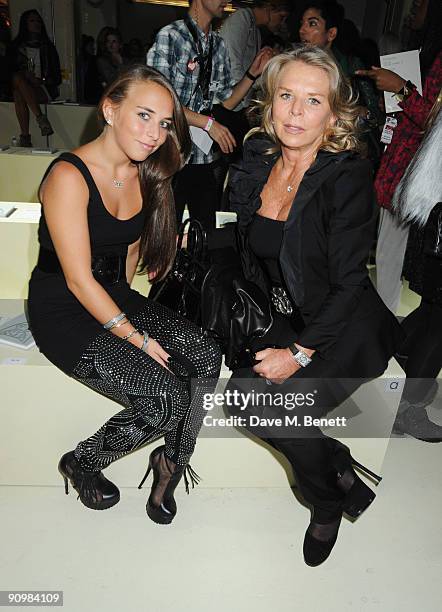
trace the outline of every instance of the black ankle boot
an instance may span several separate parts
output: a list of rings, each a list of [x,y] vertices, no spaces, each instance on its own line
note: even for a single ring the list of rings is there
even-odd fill
[[[376,495],[359,477],[353,468],[354,467],[373,479],[378,485],[382,478],[355,460],[351,455],[347,446],[335,440],[336,446],[333,461],[334,465],[337,470],[337,486],[345,495],[343,502],[343,511],[353,518],[359,517],[375,499]]]
[[[305,563],[312,567],[318,566],[328,558],[336,542],[341,521],[342,515],[335,520],[326,524],[317,523],[313,519],[310,523],[305,534],[303,546],[303,552]]]
[[[176,515],[177,511],[177,506],[174,497],[174,492],[180,480],[184,476],[186,491],[189,494],[189,482],[188,475],[192,484],[192,488],[199,483],[200,478],[189,465],[183,466],[177,466],[164,455],[165,446],[160,446],[153,450],[149,459],[149,464],[145,475],[137,488],[141,489],[151,470],[154,476],[151,492],[146,505],[146,511],[150,519],[159,524],[170,524]]]
[[[442,441],[442,427],[429,419],[426,408],[422,406],[413,405],[405,401],[402,400],[392,430],[395,434],[410,436],[422,441],[432,443],[438,443]]]
[[[65,493],[68,494],[68,479],[72,486],[78,493],[78,498],[86,507],[97,510],[101,510],[109,508],[118,503],[120,499],[120,494],[119,489],[100,472],[88,472],[83,470],[72,450],[61,457],[58,468],[64,480],[65,486]]]

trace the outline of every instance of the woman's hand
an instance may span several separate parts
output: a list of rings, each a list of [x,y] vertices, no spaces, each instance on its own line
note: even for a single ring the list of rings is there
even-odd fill
[[[375,83],[377,89],[394,93],[398,93],[404,86],[407,81],[392,71],[383,68],[372,66],[372,70],[356,70],[355,74],[359,76],[366,76],[372,79]]]
[[[283,349],[277,349],[269,348],[256,353],[256,359],[260,361],[260,363],[252,368],[256,373],[270,381],[277,384],[281,384],[288,378],[298,371],[301,367],[293,358],[291,351],[287,348]]]
[[[234,137],[227,127],[224,126],[218,122],[214,121],[208,132],[211,138],[219,145],[221,149],[224,154],[232,153],[236,146],[236,142]]]
[[[147,345],[146,353],[167,370],[171,371],[169,369],[167,366],[167,361],[170,356],[163,348],[160,343],[153,339],[154,338],[149,338]],[[143,342],[143,336],[136,334],[136,338],[134,335],[134,341],[131,343],[141,349]]]
[[[268,62],[271,60],[274,55],[273,50],[269,47],[263,47],[258,53],[255,57],[249,69],[250,74],[252,74],[255,78],[261,75]]]
[[[161,346],[154,338],[150,338],[148,344],[146,352],[151,357],[156,361],[162,366],[170,371],[167,365],[168,360],[170,356]]]

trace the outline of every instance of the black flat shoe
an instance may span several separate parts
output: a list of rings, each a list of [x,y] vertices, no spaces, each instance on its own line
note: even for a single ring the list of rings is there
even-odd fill
[[[329,556],[337,540],[338,533],[342,516],[338,519],[328,524],[321,524],[311,521],[304,536],[303,551],[304,559],[305,563],[311,567],[315,567],[323,563]]]
[[[189,478],[193,488],[199,483],[200,478],[189,465],[181,466],[177,466],[167,458],[164,452],[166,446],[159,446],[151,453],[147,470],[138,488],[141,489],[150,472],[153,471],[153,481],[151,493],[146,504],[146,511],[150,519],[158,524],[170,524],[176,516],[177,510],[177,506],[174,496],[174,492],[183,475],[185,483],[186,491],[189,494]]]
[[[62,456],[59,462],[58,469],[64,480],[65,486],[65,493],[68,494],[68,481],[70,481],[71,485],[78,493],[78,499],[88,508],[96,510],[103,510],[111,507],[117,504],[120,499],[120,493],[118,488],[103,475],[101,471],[95,472],[88,472],[83,470],[73,451],[70,451]]]

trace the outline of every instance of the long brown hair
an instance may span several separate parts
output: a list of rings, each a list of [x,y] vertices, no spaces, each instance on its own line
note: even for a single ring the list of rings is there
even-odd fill
[[[151,271],[156,273],[155,281],[162,279],[170,268],[176,249],[176,220],[174,200],[171,183],[174,174],[182,168],[190,155],[191,143],[189,130],[182,106],[171,84],[159,71],[141,64],[131,66],[119,75],[106,89],[98,106],[98,116],[103,125],[105,124],[103,113],[103,103],[107,99],[118,106],[125,99],[132,84],[141,81],[153,82],[162,86],[170,93],[173,103],[173,121],[165,143],[138,165],[140,186],[145,214],[145,222],[140,241],[140,260],[139,273]]]

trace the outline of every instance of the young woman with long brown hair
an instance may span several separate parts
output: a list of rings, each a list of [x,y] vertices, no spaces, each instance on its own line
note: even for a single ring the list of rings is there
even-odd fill
[[[98,108],[104,126],[102,134],[95,140],[69,153],[64,153],[51,164],[43,179],[40,190],[42,213],[39,230],[40,255],[29,286],[29,315],[32,330],[40,350],[57,366],[74,378],[123,405],[124,409],[107,421],[99,430],[61,458],[59,468],[68,492],[68,479],[77,491],[83,504],[96,510],[114,506],[120,499],[118,488],[100,473],[110,463],[164,435],[166,444],[157,448],[150,454],[149,467],[154,473],[154,482],[147,506],[149,518],[160,523],[170,523],[177,512],[173,492],[188,465],[203,418],[202,392],[210,389],[211,383],[202,380],[218,378],[221,356],[215,344],[204,337],[195,325],[131,289],[130,285],[139,261],[141,269],[162,278],[169,268],[175,252],[176,227],[171,181],[173,176],[183,165],[190,151],[189,132],[181,105],[170,83],[156,70],[143,66],[133,66],[117,78],[104,94]],[[189,382],[190,377],[197,380],[191,392]]]

